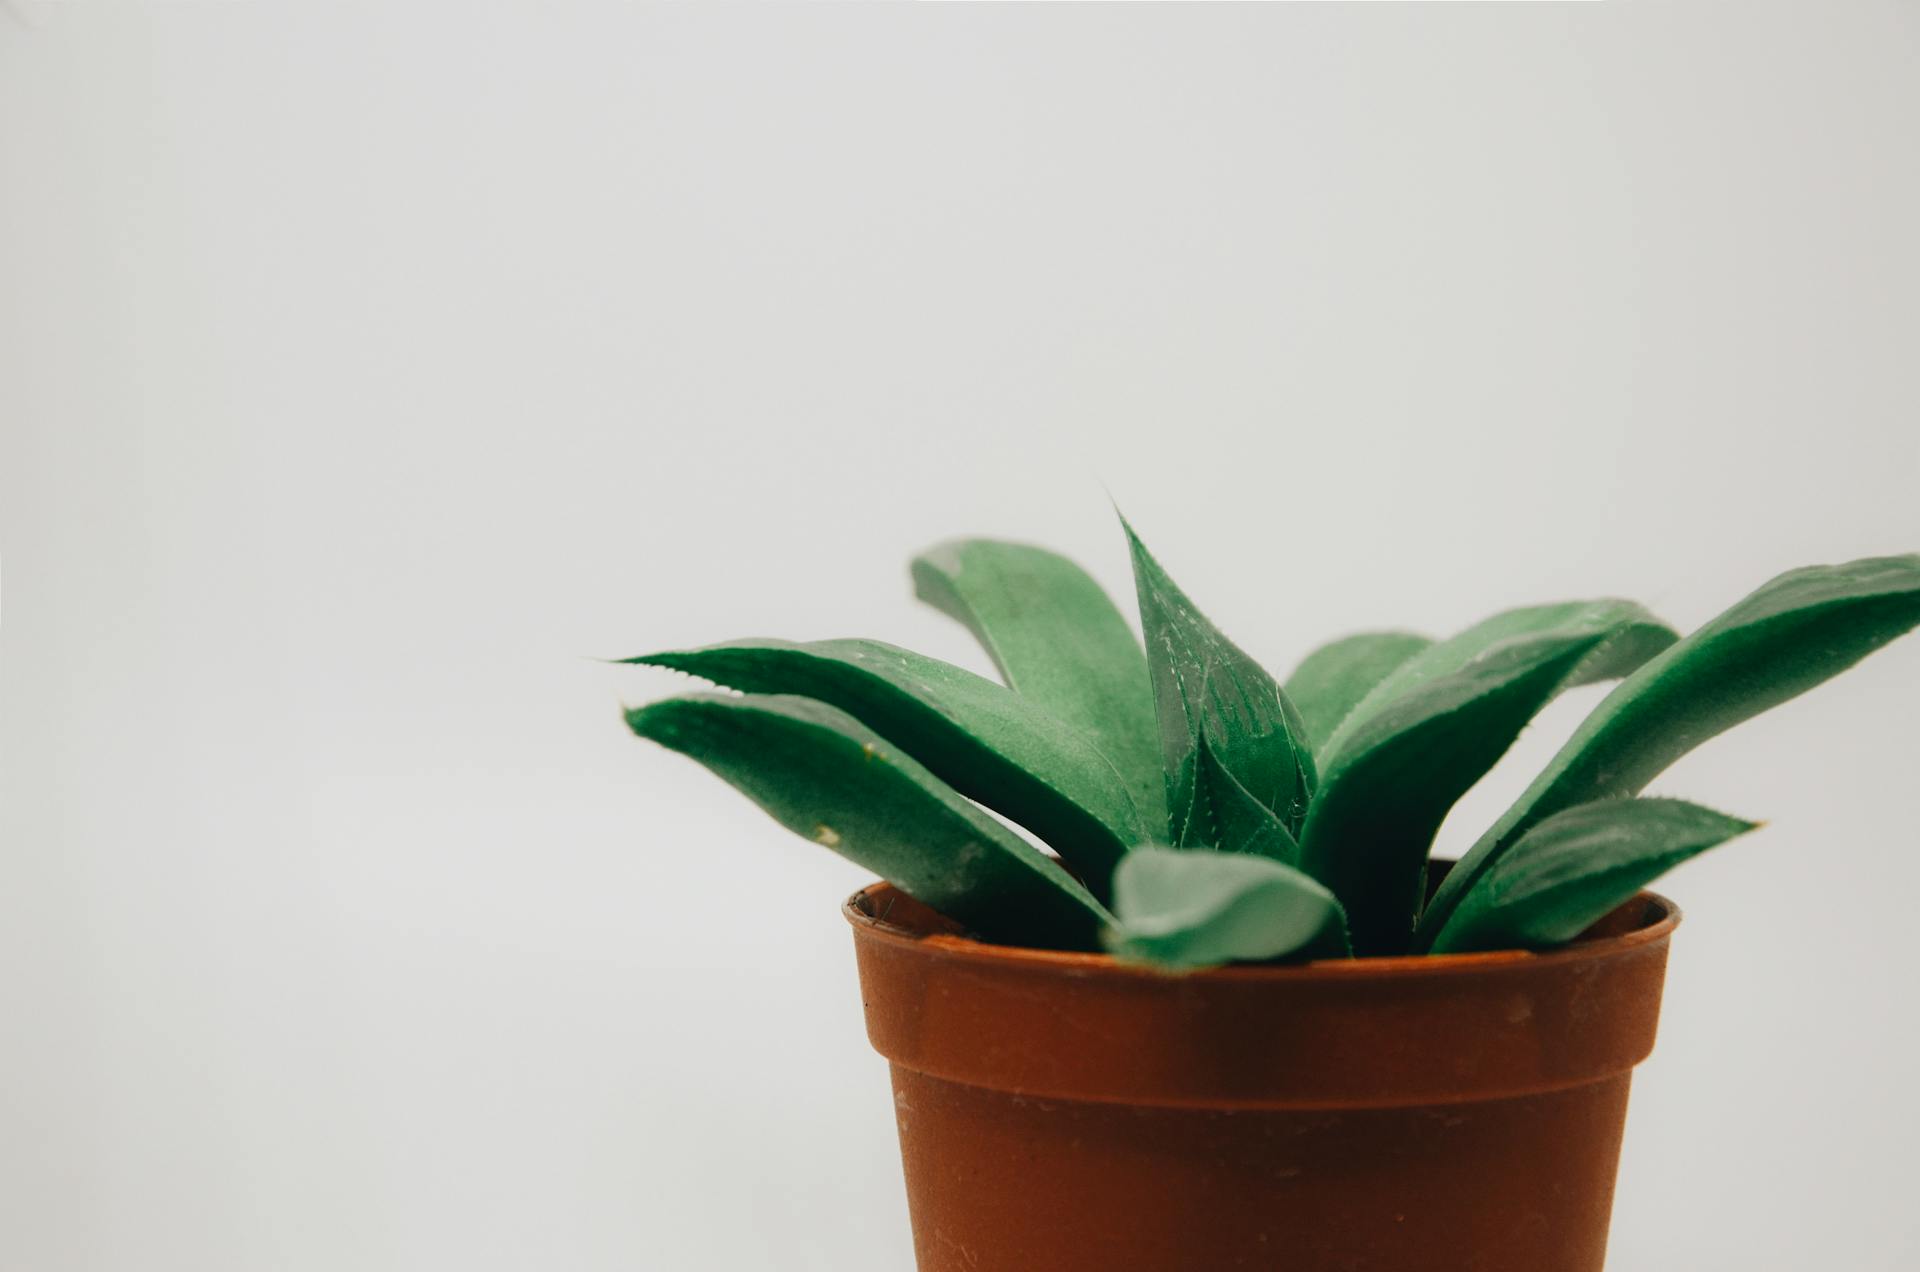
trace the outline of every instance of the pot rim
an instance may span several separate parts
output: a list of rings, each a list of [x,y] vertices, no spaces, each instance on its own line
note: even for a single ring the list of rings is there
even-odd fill
[[[842,905],[842,914],[861,936],[928,956],[1035,971],[1050,970],[1072,976],[1179,982],[1324,983],[1460,976],[1517,966],[1534,968],[1601,958],[1667,939],[1684,915],[1677,904],[1660,894],[1644,889],[1614,911],[1639,903],[1644,909],[1638,921],[1627,931],[1605,936],[1583,937],[1546,951],[1515,949],[1461,953],[1318,959],[1302,963],[1269,965],[1240,964],[1174,972],[1126,962],[1105,953],[1065,951],[991,943],[952,932],[920,933],[875,914],[872,904],[892,894],[909,895],[888,882],[877,881],[854,892]]]

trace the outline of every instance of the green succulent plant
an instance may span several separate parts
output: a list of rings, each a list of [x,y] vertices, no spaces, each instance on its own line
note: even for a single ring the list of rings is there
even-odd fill
[[[1920,554],[1810,567],[1781,574],[1684,639],[1637,603],[1605,598],[1507,610],[1442,641],[1404,632],[1363,632],[1310,654],[1281,685],[1210,623],[1127,526],[1145,648],[1100,586],[1068,559],[1034,546],[972,538],[934,547],[911,564],[917,595],[970,627],[997,667],[1001,682],[881,642],[749,640],[624,660],[686,672],[734,692],[680,696],[626,712],[632,731],[699,760],[796,832],[866,867],[988,940],[1053,948],[1096,949],[1172,971],[1242,961],[1547,947],[1570,940],[1671,867],[1756,825],[1642,790],[1658,773],[1703,741],[1833,676],[1920,623]],[[1619,680],[1527,790],[1432,887],[1430,847],[1443,818],[1547,702],[1574,685]],[[1007,826],[1009,821],[1053,849],[1050,855]]]

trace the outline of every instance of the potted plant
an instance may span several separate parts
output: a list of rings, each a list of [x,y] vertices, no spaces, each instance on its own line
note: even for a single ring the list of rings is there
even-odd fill
[[[1231,1268],[1596,1272],[1601,1269],[1631,1069],[1651,1051],[1675,906],[1642,888],[1673,865],[1754,828],[1753,823],[1641,791],[1666,766],[1704,740],[1823,681],[1920,623],[1920,555],[1797,569],[1775,578],[1684,639],[1638,604],[1608,598],[1511,609],[1442,641],[1399,631],[1353,635],[1316,650],[1281,685],[1207,621],[1128,528],[1145,649],[1099,586],[1067,559],[1035,547],[974,539],[940,546],[913,561],[918,594],[973,629],[1005,683],[878,642],[750,640],[629,660],[688,672],[737,693],[680,696],[627,712],[632,731],[701,761],[785,824],[885,878],[848,901],[872,1043],[890,1062],[920,1272],[1219,1272]],[[1428,860],[1440,821],[1545,704],[1570,685],[1619,682],[1508,811],[1455,864]]]

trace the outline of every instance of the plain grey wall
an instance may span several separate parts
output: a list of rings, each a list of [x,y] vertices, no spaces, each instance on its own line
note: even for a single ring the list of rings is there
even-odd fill
[[[988,531],[1058,544],[1126,588],[1109,488],[1202,605],[1277,669],[1329,634],[1382,623],[1446,631],[1507,603],[1618,592],[1694,624],[1780,567],[1920,547],[1920,10],[1913,5],[1092,8],[12,5],[0,11],[0,542],[0,1271],[122,1272],[554,1267],[899,1272],[909,1250],[882,1065],[866,1048],[838,902],[862,874],[779,830],[694,766],[627,738],[615,708],[676,683],[585,660],[741,634],[874,634],[980,666],[960,632],[907,599],[904,558],[944,535]],[[1915,781],[1920,645],[1910,643],[1685,761],[1659,786],[1773,825],[1668,881],[1683,906],[1661,1047],[1639,1080],[1616,1213],[1616,1268],[1894,1271],[1916,1263]],[[1595,698],[1556,707],[1445,833],[1457,848]]]

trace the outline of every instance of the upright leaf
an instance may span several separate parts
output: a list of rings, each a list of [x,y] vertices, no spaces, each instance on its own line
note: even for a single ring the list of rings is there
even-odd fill
[[[1430,638],[1408,632],[1370,632],[1352,635],[1321,646],[1301,662],[1283,686],[1288,697],[1293,701],[1315,746],[1324,746],[1347,715],[1389,674],[1434,642]]]
[[[1289,865],[1297,865],[1300,849],[1297,840],[1278,816],[1255,799],[1221,763],[1209,745],[1202,739],[1198,783],[1209,808],[1215,830],[1214,847],[1221,851],[1250,853],[1271,858]]]
[[[1300,826],[1314,789],[1314,762],[1301,719],[1276,682],[1199,612],[1128,527],[1166,778],[1169,836],[1176,846],[1212,845],[1219,834],[1198,779],[1202,739],[1229,774],[1293,832]]]
[[[1087,735],[1120,772],[1143,815],[1158,825],[1164,802],[1154,710],[1143,651],[1124,618],[1100,585],[1067,557],[1034,546],[983,539],[963,539],[940,544],[916,557],[910,566],[918,597],[967,625],[984,647],[1008,686]]]
[[[632,731],[694,758],[751,798],[787,828],[873,871],[926,904],[993,940],[1065,948],[1087,948],[1110,916],[1091,894],[1055,863],[852,717],[826,704],[798,697],[697,695],[671,699],[626,713]]]
[[[1671,867],[1758,826],[1683,801],[1643,798],[1605,800],[1579,805],[1543,819],[1520,836],[1510,850],[1489,866],[1434,939],[1434,953],[1553,946],[1573,939]]]
[[[1323,750],[1323,760],[1337,753],[1367,718],[1407,692],[1458,671],[1495,645],[1529,635],[1590,631],[1607,635],[1562,687],[1566,688],[1622,677],[1673,643],[1677,636],[1671,628],[1636,603],[1616,598],[1530,606],[1500,612],[1412,656],[1379,682],[1347,716]]]
[[[677,669],[735,689],[764,694],[792,694],[821,700],[846,712],[913,757],[958,792],[992,808],[1034,832],[1074,868],[1099,897],[1107,895],[1112,868],[1124,852],[1158,833],[1143,823],[1119,774],[1089,740],[1028,698],[963,669],[873,640],[832,640],[804,644],[758,638],[688,651],[655,654],[625,661]]]
[[[1236,853],[1145,847],[1129,854],[1115,874],[1115,920],[1104,936],[1109,949],[1121,959],[1155,965],[1168,970],[1185,970],[1237,961],[1261,961],[1302,954],[1336,956],[1347,952],[1339,904],[1325,888],[1294,868],[1267,858]]]
[[[1532,826],[1558,811],[1591,801],[1635,795],[1675,760],[1709,738],[1836,675],[1920,623],[1920,554],[1798,569],[1779,576],[1635,672],[1602,701],[1544,771],[1448,875],[1421,920],[1421,939],[1431,942],[1484,873]]]
[[[1577,629],[1514,639],[1488,649],[1463,668],[1417,686],[1370,716],[1328,762],[1301,837],[1301,867],[1328,886],[1344,905],[1356,950],[1365,956],[1407,953],[1425,890],[1425,864],[1434,835],[1454,803],[1504,754],[1526,724],[1608,634]]]

